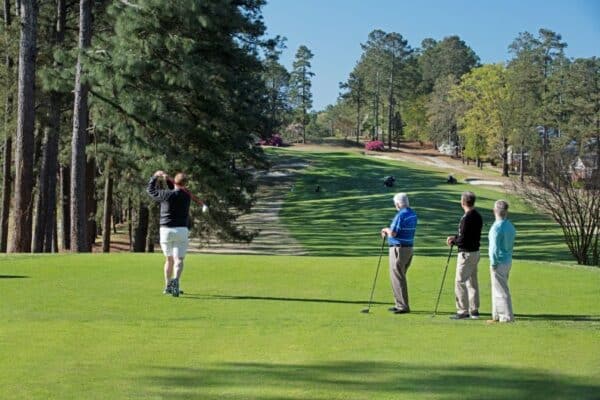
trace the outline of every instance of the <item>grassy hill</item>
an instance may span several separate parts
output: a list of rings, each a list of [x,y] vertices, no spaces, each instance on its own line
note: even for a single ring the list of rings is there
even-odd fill
[[[15,399],[393,399],[597,399],[600,392],[600,269],[574,266],[561,243],[559,230],[550,220],[530,212],[518,199],[509,198],[520,237],[510,282],[517,323],[490,327],[481,320],[452,321],[447,318],[455,310],[451,266],[437,316],[431,317],[447,254],[443,239],[455,231],[461,212],[457,202],[466,185],[445,186],[443,172],[395,162],[377,161],[349,153],[301,153],[282,150],[272,156],[301,158],[310,162],[286,196],[281,219],[310,256],[188,255],[182,285],[185,293],[180,299],[162,295],[162,258],[161,254],[13,255],[0,257],[0,398]],[[384,258],[371,314],[359,313],[368,299],[381,242],[377,231],[393,217],[392,193],[406,190],[420,217],[417,254],[408,274],[412,314],[390,315],[392,296]],[[486,258],[480,263],[481,311],[489,317],[490,293]],[[491,203],[504,194],[476,187],[480,209],[489,227]],[[380,178],[393,173],[399,181],[394,189],[383,188]]]

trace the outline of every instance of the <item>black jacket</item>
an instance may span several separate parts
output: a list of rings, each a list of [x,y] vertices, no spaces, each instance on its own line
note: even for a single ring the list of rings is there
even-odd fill
[[[480,247],[481,231],[482,231],[483,221],[481,216],[474,208],[463,215],[460,221],[458,235],[455,236],[453,242],[459,249],[459,251],[471,252],[478,251]]]
[[[169,189],[164,190],[157,187],[157,177],[152,177],[149,182],[147,188],[147,192],[153,200],[160,203],[160,226],[171,227],[189,227],[189,211],[191,198],[184,190],[174,189],[172,184],[168,183]]]

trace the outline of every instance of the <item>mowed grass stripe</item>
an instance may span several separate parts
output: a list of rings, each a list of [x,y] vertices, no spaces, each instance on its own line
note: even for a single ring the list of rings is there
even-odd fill
[[[490,328],[482,321],[450,321],[447,317],[454,310],[451,271],[442,295],[439,317],[431,318],[445,258],[417,256],[408,273],[413,314],[395,317],[386,311],[392,299],[384,264],[377,286],[371,315],[360,314],[368,295],[378,257],[308,257],[195,255],[188,257],[182,286],[187,294],[178,299],[162,295],[160,255],[115,254],[111,255],[67,255],[0,258],[0,275],[22,277],[0,279],[3,301],[0,307],[2,352],[0,398],[255,398],[345,399],[438,398],[537,398],[541,399],[592,398],[598,392],[600,309],[597,301],[600,273],[594,268],[549,267],[540,263],[517,262],[510,277],[518,323]],[[481,268],[482,312],[489,312],[489,279],[486,268]]]

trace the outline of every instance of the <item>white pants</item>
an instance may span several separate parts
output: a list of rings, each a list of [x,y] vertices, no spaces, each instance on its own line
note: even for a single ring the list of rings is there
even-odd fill
[[[160,243],[164,256],[172,256],[178,258],[184,258],[188,248],[188,239],[189,231],[187,227],[160,227]]]
[[[508,280],[511,267],[511,264],[500,264],[496,268],[490,267],[492,295],[492,318],[501,322],[510,322],[514,320],[511,297],[508,285]]]

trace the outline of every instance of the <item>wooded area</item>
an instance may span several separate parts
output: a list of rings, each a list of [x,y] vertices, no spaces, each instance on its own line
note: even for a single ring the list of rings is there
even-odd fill
[[[267,36],[261,13],[262,0],[169,1],[159,0],[124,1],[4,1],[4,20],[0,33],[4,61],[0,67],[2,110],[2,209],[0,225],[0,250],[13,252],[90,251],[94,242],[102,236],[104,251],[109,251],[113,225],[127,223],[134,252],[154,248],[157,209],[145,197],[142,189],[154,169],[183,170],[191,176],[192,187],[211,207],[211,214],[193,213],[195,235],[242,241],[251,240],[254,234],[235,224],[237,218],[252,208],[256,184],[253,173],[269,164],[257,142],[281,135],[289,141],[305,141],[325,136],[337,136],[360,142],[380,140],[391,150],[405,140],[416,140],[451,149],[452,155],[480,165],[484,161],[502,164],[502,175],[519,172],[521,181],[528,175],[548,183],[547,177],[569,173],[570,184],[584,186],[592,195],[600,184],[600,58],[570,59],[565,55],[566,44],[560,34],[541,28],[537,34],[521,33],[509,46],[512,58],[503,64],[481,64],[478,55],[458,36],[424,40],[416,49],[399,33],[373,30],[362,45],[362,55],[341,88],[337,102],[320,111],[312,111],[311,72],[312,51],[300,45],[290,72],[279,61],[286,39]]]

